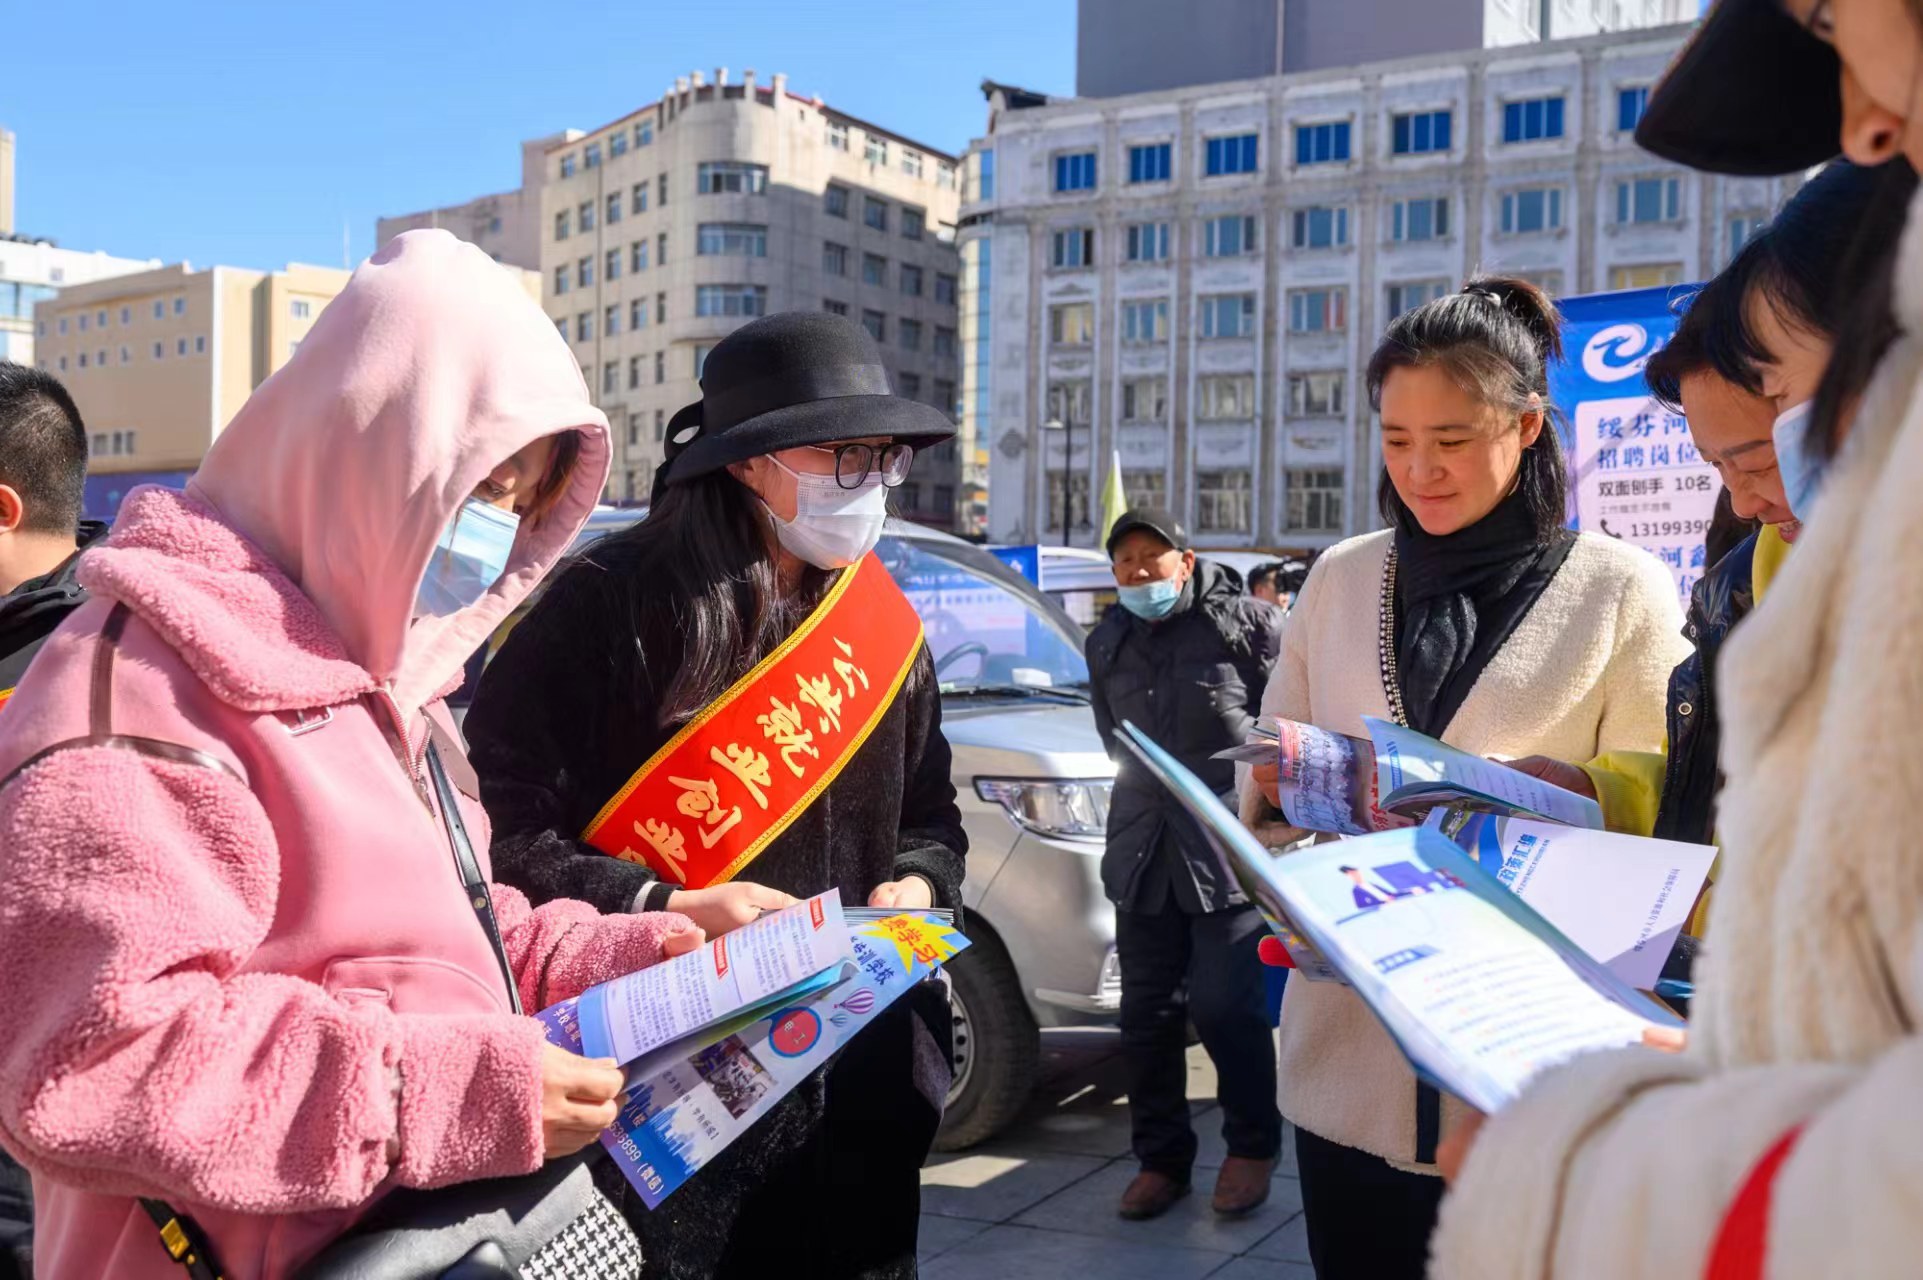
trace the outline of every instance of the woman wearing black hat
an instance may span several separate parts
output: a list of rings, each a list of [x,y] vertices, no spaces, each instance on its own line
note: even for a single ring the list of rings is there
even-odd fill
[[[558,579],[490,666],[466,724],[494,832],[495,874],[537,900],[579,897],[610,911],[659,909],[670,902],[716,934],[796,897],[838,888],[846,905],[959,907],[965,850],[933,669],[915,615],[870,552],[881,534],[887,490],[904,480],[915,450],[951,437],[952,423],[935,408],[892,396],[878,350],[863,328],[826,313],[787,313],[747,324],[713,348],[704,366],[701,401],[676,414],[647,519],[602,541]],[[949,1014],[939,988],[922,987],[895,1006],[653,1213],[630,1201],[653,1275],[691,1277],[763,1274],[882,1277],[914,1274],[920,1166],[934,1137],[948,1082]]]

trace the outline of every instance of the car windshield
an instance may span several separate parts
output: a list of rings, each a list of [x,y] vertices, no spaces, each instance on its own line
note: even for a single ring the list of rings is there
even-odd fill
[[[943,694],[1064,690],[1085,696],[1090,682],[1080,633],[1043,598],[1030,596],[1000,578],[1000,566],[983,552],[915,539],[887,537],[877,551],[921,617]],[[978,566],[967,562],[976,556],[986,562]]]

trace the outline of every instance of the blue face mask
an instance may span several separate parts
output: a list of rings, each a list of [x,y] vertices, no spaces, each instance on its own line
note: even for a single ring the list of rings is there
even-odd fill
[[[1817,456],[1810,434],[1813,402],[1805,402],[1782,413],[1775,421],[1772,433],[1777,462],[1788,505],[1797,520],[1808,520],[1823,480],[1827,462]]]
[[[1171,578],[1137,585],[1118,586],[1119,601],[1129,612],[1146,621],[1158,621],[1167,617],[1174,609],[1181,595],[1182,586]]]
[[[414,617],[446,617],[477,602],[505,572],[519,527],[519,515],[471,498],[463,503],[437,541],[418,591]]]

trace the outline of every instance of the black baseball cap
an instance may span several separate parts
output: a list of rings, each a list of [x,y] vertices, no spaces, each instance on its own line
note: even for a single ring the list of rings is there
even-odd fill
[[[1696,170],[1738,176],[1774,176],[1808,169],[1839,154],[1842,118],[1839,60],[1833,48],[1806,28],[1776,0],[1719,0],[1652,90],[1634,136],[1643,149]]]
[[[1112,559],[1116,545],[1128,534],[1138,530],[1146,530],[1154,533],[1176,550],[1185,551],[1190,549],[1189,535],[1185,527],[1169,512],[1153,508],[1133,508],[1123,513],[1117,520],[1106,540],[1106,549]]]

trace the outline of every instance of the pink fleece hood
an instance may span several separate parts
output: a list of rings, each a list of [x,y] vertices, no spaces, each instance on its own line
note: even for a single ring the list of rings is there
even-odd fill
[[[562,555],[591,512],[606,479],[610,453],[605,416],[595,407],[568,345],[511,271],[447,232],[432,229],[399,235],[361,267],[319,318],[289,363],[260,386],[222,433],[188,486],[189,495],[211,506],[274,561],[318,608],[354,663],[388,688],[403,709],[431,700]],[[540,524],[523,523],[506,572],[481,601],[449,617],[412,620],[415,598],[437,540],[465,499],[495,467],[537,438],[573,430],[583,445],[566,494]]]

